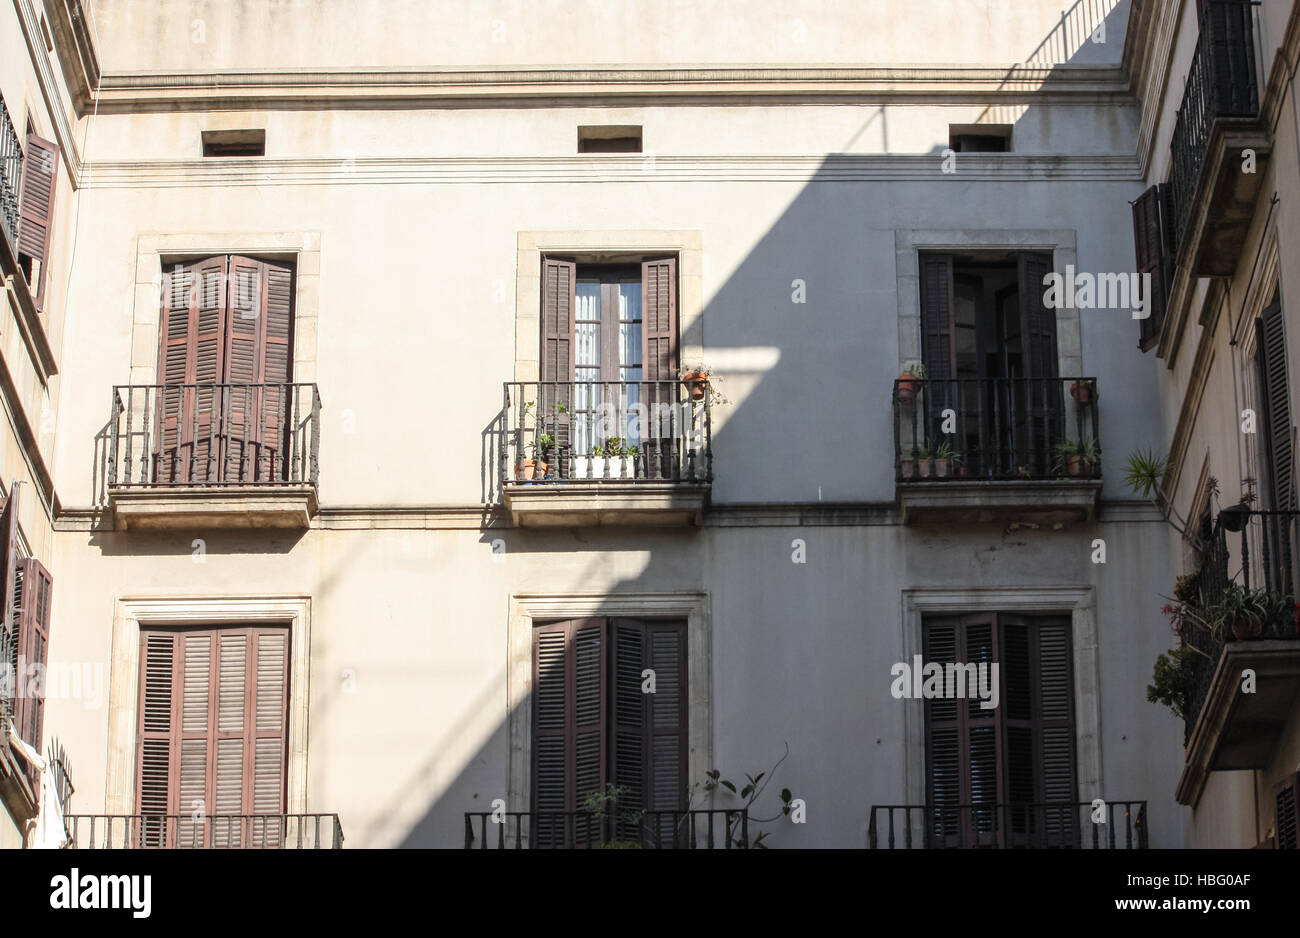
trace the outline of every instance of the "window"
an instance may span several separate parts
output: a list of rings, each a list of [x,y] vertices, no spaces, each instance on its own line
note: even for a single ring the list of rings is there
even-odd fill
[[[677,257],[646,258],[634,263],[580,263],[570,258],[544,257],[543,264],[541,394],[543,411],[562,403],[570,418],[556,425],[557,442],[579,456],[587,456],[595,445],[604,446],[612,436],[638,446],[648,460],[662,459],[662,472],[669,472],[674,446],[671,438],[644,440],[637,438],[636,422],[625,419],[638,404],[650,409],[677,401],[678,343]],[[617,420],[600,419],[614,412]]]
[[[980,699],[926,699],[927,804],[932,810],[933,837],[938,844],[969,846],[1072,846],[1078,843],[1070,620],[1065,616],[1026,616],[999,613],[926,617],[923,622],[925,663],[998,664],[998,707],[982,709]]]
[[[164,279],[167,302],[160,333],[158,405],[154,478],[164,482],[259,482],[283,480],[289,468],[287,446],[294,401],[291,384],[293,275],[292,265],[236,256],[219,256],[173,266]]]
[[[59,152],[57,145],[29,132],[26,139],[26,151],[23,157],[18,210],[17,245],[18,261],[28,283],[38,310],[42,307],[49,263]]]
[[[1148,188],[1132,205],[1136,264],[1139,273],[1151,275],[1150,295],[1143,297],[1148,315],[1140,321],[1139,347],[1145,352],[1159,342],[1174,266],[1173,222],[1171,203],[1171,188],[1167,183]]]
[[[928,383],[923,404],[932,439],[944,439],[943,412],[951,407],[962,417],[954,438],[946,440],[955,452],[962,454],[971,476],[1015,477],[1018,472],[1044,478],[1053,472],[1054,446],[1065,437],[1064,406],[1059,375],[1055,311],[1044,303],[1045,281],[1052,268],[1052,255],[1036,253],[986,252],[970,255],[920,254],[922,354]]]
[[[1284,317],[1280,302],[1276,297],[1256,321],[1256,367],[1259,383],[1260,415],[1263,432],[1266,508],[1279,511],[1293,511],[1296,507],[1293,473],[1292,424],[1291,420]]]
[[[289,634],[288,627],[260,626],[256,627],[199,629],[142,629],[137,764],[137,808],[141,847],[280,847],[281,817],[285,809]]]
[[[38,751],[42,749],[45,682],[36,678],[47,666],[53,577],[37,559],[23,556],[18,536],[18,488],[15,484],[0,513],[0,569],[4,578],[4,613],[0,631],[0,655],[14,675],[12,709],[13,726],[21,739]]]
[[[242,130],[206,131],[201,132],[202,154],[204,158],[221,157],[259,157],[265,155],[265,129],[246,129]]]
[[[642,149],[642,127],[633,125],[595,125],[578,127],[578,153],[640,153]]]
[[[973,125],[950,125],[949,147],[955,152],[1010,152],[1012,125],[975,124]]]
[[[534,842],[538,847],[599,844],[602,839],[645,840],[669,847],[677,831],[672,813],[685,808],[687,781],[686,623],[678,620],[644,620],[625,618],[584,618],[541,624],[534,628],[532,810],[544,814],[535,821]],[[587,796],[604,791],[609,783],[626,790],[607,822],[585,810]],[[652,812],[638,819],[629,815],[638,811]],[[652,678],[653,693],[644,691]]]

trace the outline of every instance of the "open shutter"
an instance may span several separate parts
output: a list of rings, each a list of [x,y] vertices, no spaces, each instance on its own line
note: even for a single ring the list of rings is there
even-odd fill
[[[586,797],[604,789],[606,775],[605,666],[605,619],[591,618],[572,620],[537,627],[534,634],[534,685],[533,810],[537,812],[574,812],[567,821],[552,817],[538,818],[533,830],[535,846],[574,846],[600,842],[600,819],[585,812]]]
[[[921,320],[923,360],[928,378],[943,382],[955,377],[956,371],[955,359],[953,309],[953,259],[950,255],[920,254]]]
[[[646,405],[651,416],[663,413],[663,405],[674,405],[678,399],[679,348],[678,343],[678,298],[677,257],[667,257],[642,261],[642,293],[643,301],[642,344],[643,379],[650,383],[638,398]],[[672,427],[650,425],[648,437],[642,444],[650,477],[673,477],[678,455],[674,453]]]
[[[1045,304],[1046,278],[1052,271],[1052,256],[1047,254],[1026,253],[1019,255],[1019,297],[1025,370],[1025,377],[1042,380],[1023,382],[1015,391],[1017,413],[1014,417],[1018,439],[1018,462],[1029,467],[1034,474],[1041,477],[1050,475],[1056,445],[1064,439],[1064,389],[1060,382],[1049,380],[1057,377],[1059,372],[1055,312]]]
[[[1163,183],[1148,188],[1132,205],[1136,266],[1139,273],[1151,275],[1151,295],[1144,298],[1148,312],[1147,317],[1140,320],[1139,346],[1144,353],[1159,342],[1173,269],[1173,232],[1170,184]]]
[[[1276,807],[1276,832],[1275,843],[1277,849],[1290,850],[1300,850],[1300,773],[1295,773],[1285,779],[1275,787]]]
[[[1257,321],[1257,357],[1268,480],[1269,508],[1280,511],[1293,511],[1296,506],[1293,475],[1293,452],[1284,318],[1280,302],[1274,302]]]
[[[26,140],[26,152],[21,179],[18,212],[18,248],[19,260],[28,271],[28,280],[36,306],[40,308],[43,304],[48,269],[59,156],[59,148],[53,143],[30,133]]]
[[[176,636],[168,633],[141,631],[141,675],[139,709],[139,746],[137,756],[137,813],[142,815],[138,835],[141,847],[159,847],[175,845],[175,833],[168,826],[167,815],[175,813],[178,788],[172,754],[179,749],[178,729],[173,720],[173,700],[177,697]]]
[[[543,261],[541,327],[541,359],[540,378],[544,383],[540,390],[537,415],[556,415],[551,427],[560,453],[572,444],[570,421],[558,413],[559,406],[572,411],[570,384],[549,388],[544,382],[572,382],[574,378],[573,342],[576,280],[576,263],[569,259],[545,257]]]
[[[17,676],[18,648],[19,641],[17,632],[16,611],[14,602],[17,556],[18,505],[19,483],[14,483],[0,513],[0,575],[3,579],[3,592],[0,596],[0,657],[9,664],[10,672]]]
[[[29,558],[16,563],[13,595],[15,608],[18,655],[25,669],[39,667],[39,671],[26,670],[24,674],[44,674],[48,661],[48,647],[52,590],[52,576],[37,559]],[[42,750],[42,740],[45,686],[43,681],[36,686],[25,680],[26,686],[15,702],[15,724],[21,738],[38,751]]]

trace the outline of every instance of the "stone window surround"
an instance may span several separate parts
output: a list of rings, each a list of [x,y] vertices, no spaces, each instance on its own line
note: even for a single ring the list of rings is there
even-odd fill
[[[907,589],[902,592],[901,645],[906,663],[922,653],[922,616],[928,614],[962,614],[982,612],[1003,612],[1021,614],[1070,613],[1073,663],[1076,773],[1077,797],[1081,803],[1104,797],[1102,786],[1102,756],[1100,746],[1100,678],[1095,600],[1092,587],[1019,587],[990,588],[977,587],[964,589],[941,588]],[[902,779],[905,804],[926,804],[924,709],[920,701],[904,701],[904,753]]]
[[[138,237],[131,347],[130,383],[136,385],[157,384],[158,338],[161,326],[160,285],[164,265],[181,259],[224,254],[236,254],[294,262],[293,382],[315,382],[317,378],[317,342],[319,307],[320,233],[315,231],[273,233],[253,232],[142,235]]]
[[[688,779],[698,778],[713,767],[711,660],[711,615],[707,593],[545,594],[523,593],[512,596],[508,627],[508,653],[507,692],[509,738],[507,810],[529,811],[531,798],[532,711],[531,713],[533,622],[595,616],[687,619],[688,715]]]
[[[920,311],[919,265],[918,252],[925,251],[961,253],[993,250],[1051,252],[1053,259],[1053,270],[1064,275],[1067,265],[1077,266],[1077,232],[1073,229],[896,229],[895,234],[898,310],[899,370],[911,363],[922,361]],[[1056,317],[1059,375],[1063,377],[1083,376],[1079,311],[1072,305],[1074,297],[1066,297],[1068,305],[1055,309]]]
[[[136,774],[141,628],[172,625],[244,626],[260,624],[289,624],[290,637],[288,743],[285,800],[287,814],[307,812],[307,761],[310,659],[310,597],[303,596],[253,598],[125,598],[117,600],[112,633],[105,810],[109,814],[135,814]]]
[[[542,256],[546,254],[579,255],[676,254],[678,258],[678,330],[680,338],[690,335],[703,312],[703,235],[701,230],[602,230],[518,231],[517,236],[515,364],[514,381],[540,381],[540,319]],[[679,362],[699,361],[702,357],[702,345],[687,345],[683,342],[679,347]]]

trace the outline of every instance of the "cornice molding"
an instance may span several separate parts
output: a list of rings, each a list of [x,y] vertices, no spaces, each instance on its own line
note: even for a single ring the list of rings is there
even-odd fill
[[[611,155],[548,157],[388,157],[329,159],[270,159],[138,161],[96,161],[87,165],[81,183],[88,188],[141,188],[296,185],[441,184],[515,182],[534,184],[669,181],[700,182],[835,182],[914,181],[933,182],[1140,181],[1140,170],[1133,157],[1100,155],[962,154],[959,173],[939,173],[941,156],[925,154],[871,154],[664,156],[646,153],[633,156]]]

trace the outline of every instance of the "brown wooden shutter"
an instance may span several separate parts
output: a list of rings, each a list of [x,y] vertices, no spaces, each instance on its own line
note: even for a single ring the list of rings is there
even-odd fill
[[[1292,850],[1300,850],[1300,772],[1288,776],[1275,787],[1276,812],[1276,832],[1275,843],[1277,849]]]
[[[20,187],[18,214],[18,252],[20,262],[31,265],[29,283],[38,309],[43,305],[48,270],[59,157],[59,148],[53,143],[30,133],[26,140],[26,150]]]
[[[52,577],[46,568],[35,558],[28,558],[16,563],[13,595],[14,599],[19,661],[24,663],[24,691],[15,701],[15,724],[21,738],[38,751],[43,750],[42,741],[45,686],[42,680],[40,696],[32,696],[35,689],[26,677],[33,666],[38,666],[41,674],[47,668],[52,590]]]
[[[678,376],[678,285],[676,256],[642,261],[643,302],[643,376],[646,381],[675,381]]]
[[[291,296],[292,271],[289,267],[236,256],[230,258],[230,295],[228,304],[223,381],[230,386],[228,390],[225,479],[257,482],[275,478],[280,469],[280,436],[285,432],[287,405],[285,383],[289,380],[290,366]]]
[[[595,843],[601,836],[600,826],[586,817],[584,807],[587,796],[604,789],[606,773],[605,619],[585,618],[538,626],[534,634],[533,810],[539,812],[580,812],[568,822],[540,817],[534,829],[534,843],[540,847]]]
[[[545,257],[543,261],[541,325],[541,360],[540,377],[542,382],[572,382],[574,378],[573,344],[576,279],[576,263],[569,259]],[[554,422],[547,424],[562,452],[572,443],[570,420],[556,412],[559,407],[572,411],[571,384],[548,388],[544,383],[538,396],[537,416],[555,414]]]
[[[1146,299],[1149,311],[1147,318],[1140,320],[1140,333],[1139,346],[1144,352],[1155,346],[1159,341],[1173,269],[1173,233],[1170,186],[1164,183],[1149,187],[1132,205],[1136,265],[1138,273],[1151,274],[1151,296]]]
[[[1018,415],[1014,419],[1018,426],[1018,463],[1028,465],[1034,475],[1044,477],[1051,474],[1056,445],[1065,438],[1064,405],[1064,388],[1059,382],[1048,380],[1057,377],[1059,372],[1055,311],[1047,306],[1044,299],[1047,288],[1045,280],[1052,271],[1052,256],[1047,254],[1023,253],[1018,256],[1019,276],[1019,300],[1024,348],[1025,377],[1044,380],[1029,381],[1016,391]],[[1021,420],[1019,414],[1024,414],[1027,420]]]
[[[1052,271],[1052,256],[1047,254],[1023,253],[1019,255],[1019,291],[1022,321],[1022,336],[1026,337],[1025,362],[1027,377],[1049,378],[1058,376],[1057,340],[1055,312],[1044,303],[1046,288],[1045,279]]]
[[[924,700],[926,724],[927,805],[933,814],[929,834],[937,847],[957,843],[964,819],[960,817],[957,807],[965,800],[965,739],[963,715],[955,700],[944,698]],[[940,664],[957,661],[960,619],[954,616],[926,618],[923,636],[923,660]]]
[[[629,790],[619,804],[620,814],[630,809],[672,813],[685,807],[687,784],[686,626],[684,622],[616,619],[611,622],[613,669],[613,740],[610,756],[610,782]],[[619,825],[619,838],[639,840],[643,827],[659,846],[670,847],[684,841],[686,831],[677,828],[672,814],[649,817],[643,826],[622,819]],[[648,668],[654,672],[655,694],[642,693],[643,674]]]
[[[17,630],[16,610],[14,602],[17,556],[18,506],[19,483],[15,482],[0,514],[0,575],[3,579],[3,591],[0,595],[0,650],[17,680],[18,646],[19,642]]]
[[[260,382],[269,385],[262,394],[260,442],[258,477],[264,480],[282,480],[288,478],[288,447],[289,425],[293,418],[292,359],[293,292],[293,270],[289,265],[266,262],[264,266],[264,322]]]
[[[943,382],[956,376],[954,332],[953,275],[953,259],[951,255],[921,254],[919,258],[920,268],[920,289],[923,360],[928,378]]]
[[[163,630],[142,632],[142,665],[138,811],[147,816],[141,824],[147,846],[207,847],[280,847],[285,795],[289,645],[287,629],[270,626],[213,630]],[[163,815],[180,815],[176,820],[164,825]]]
[[[1263,428],[1264,456],[1268,471],[1269,508],[1280,511],[1293,511],[1297,505],[1294,490],[1292,437],[1284,318],[1280,302],[1275,301],[1256,322],[1256,352],[1260,391],[1260,405]]]

